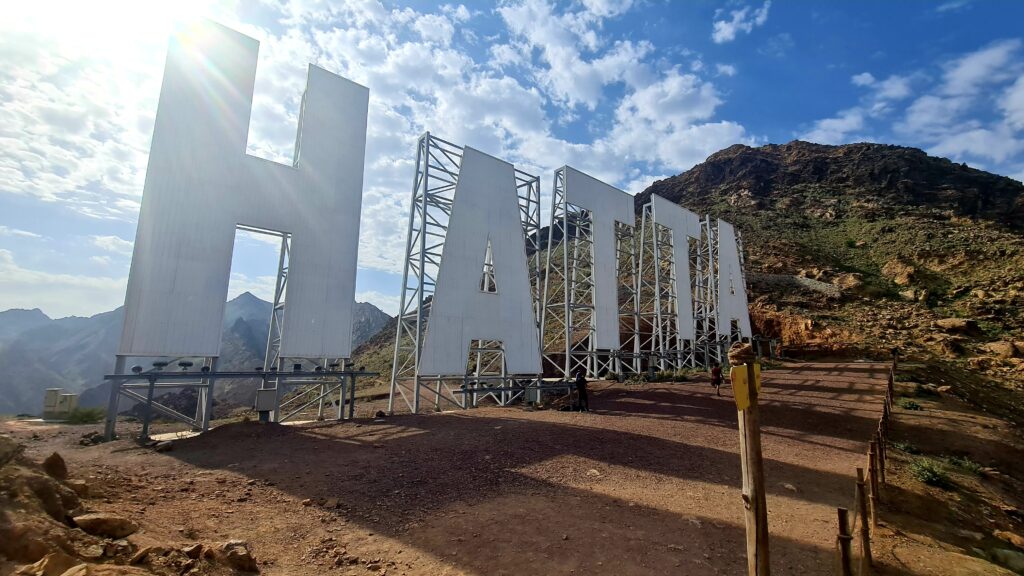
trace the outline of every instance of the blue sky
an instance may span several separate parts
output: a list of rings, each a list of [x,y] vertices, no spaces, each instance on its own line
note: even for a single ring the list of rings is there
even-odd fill
[[[290,163],[307,61],[369,86],[371,96],[357,298],[396,311],[416,137],[424,131],[501,156],[541,177],[546,209],[553,169],[567,163],[635,194],[656,179],[683,172],[717,150],[736,143],[756,145],[802,139],[831,144],[869,140],[907,145],[1024,181],[1024,2],[982,0],[815,2],[798,0],[699,2],[640,0],[532,0],[459,4],[321,0],[239,2],[211,0],[66,2],[39,0],[9,6],[0,25],[0,309],[39,307],[52,316],[89,315],[115,308],[123,299],[168,34],[175,22],[207,16],[261,41],[249,153]],[[247,290],[269,299],[276,265],[276,246],[257,237],[239,235],[232,270],[231,295]]]

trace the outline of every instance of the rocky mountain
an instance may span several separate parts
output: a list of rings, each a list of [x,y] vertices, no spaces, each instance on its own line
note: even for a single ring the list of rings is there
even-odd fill
[[[0,414],[35,413],[40,410],[45,388],[58,387],[82,394],[80,402],[83,406],[105,406],[107,388],[101,377],[111,371],[123,320],[123,308],[87,318],[72,317],[53,320],[38,310],[10,310],[0,313]],[[246,292],[226,304],[221,350],[221,369],[250,369],[263,363],[272,304]],[[389,316],[370,303],[356,303],[354,310],[353,339],[355,347],[369,339],[390,320]],[[251,401],[255,383],[233,382],[219,388],[217,398],[228,404],[245,404]]]

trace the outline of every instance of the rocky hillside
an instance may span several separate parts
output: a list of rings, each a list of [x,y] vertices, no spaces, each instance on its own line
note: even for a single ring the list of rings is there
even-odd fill
[[[72,317],[53,320],[38,310],[10,310],[0,313],[0,414],[37,413],[41,410],[43,393],[46,388],[57,387],[83,394],[79,402],[84,406],[105,406],[107,395],[101,376],[111,371],[123,321],[123,308],[87,318]],[[225,369],[250,369],[263,363],[267,340],[268,326],[272,305],[247,292],[228,302],[225,311],[221,367]],[[355,347],[365,342],[392,318],[370,303],[356,303],[354,310],[353,339]],[[250,404],[256,384],[237,381],[218,388],[217,399],[229,405]]]
[[[809,354],[886,355],[895,346],[908,355],[941,361],[948,370],[962,370],[964,378],[983,376],[1015,387],[1024,374],[1024,184],[910,148],[867,143],[829,146],[796,141],[756,148],[738,145],[722,150],[685,173],[654,183],[636,197],[637,215],[653,193],[697,212],[732,221],[743,234],[753,319],[759,334],[783,337],[791,351]],[[356,354],[357,361],[389,374],[393,333],[366,343]]]
[[[866,143],[831,147],[798,141],[755,148],[739,145],[722,150],[687,172],[655,183],[635,198],[638,209],[655,193],[693,210],[730,220],[743,232],[755,324],[762,333],[784,336],[789,344],[834,351],[880,352],[896,345],[910,355],[943,360],[952,369],[979,371],[1014,387],[1024,373],[1024,207],[1024,184],[928,155],[917,149]]]

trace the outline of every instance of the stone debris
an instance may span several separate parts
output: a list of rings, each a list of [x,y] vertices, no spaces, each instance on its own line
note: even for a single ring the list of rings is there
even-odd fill
[[[104,512],[95,512],[74,517],[75,524],[87,533],[94,535],[103,536],[114,538],[123,538],[132,534],[138,530],[138,525],[131,521],[121,516],[115,514]]]

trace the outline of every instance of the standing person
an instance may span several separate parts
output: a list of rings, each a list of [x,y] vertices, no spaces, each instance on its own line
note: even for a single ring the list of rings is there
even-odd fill
[[[723,381],[721,364],[716,361],[711,369],[711,384],[715,389],[717,396],[720,396],[720,387]]]
[[[582,411],[589,412],[589,405],[587,391],[587,385],[588,383],[585,377],[584,369],[579,369],[576,374],[575,385],[578,396],[579,410]]]

